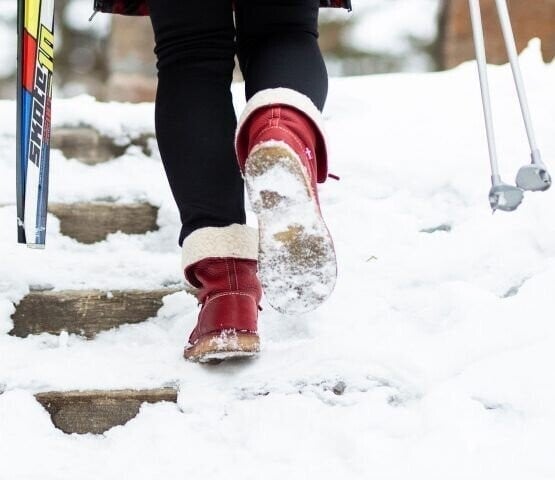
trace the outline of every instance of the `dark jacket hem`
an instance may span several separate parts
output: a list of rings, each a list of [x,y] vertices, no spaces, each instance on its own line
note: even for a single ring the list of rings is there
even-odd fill
[[[145,15],[149,15],[147,0],[94,0],[94,8],[95,12],[99,12],[115,14],[130,15],[137,15],[141,16]],[[321,7],[338,8],[344,8],[350,11],[352,10],[351,0],[320,0]]]

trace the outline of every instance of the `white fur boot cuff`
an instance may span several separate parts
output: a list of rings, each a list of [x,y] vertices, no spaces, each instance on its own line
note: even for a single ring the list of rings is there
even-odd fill
[[[226,227],[207,227],[199,229],[190,234],[183,242],[182,251],[182,268],[184,270],[191,265],[207,258],[233,258],[253,260],[258,260],[258,230],[244,225],[234,224]]]
[[[324,123],[322,114],[308,96],[289,88],[272,88],[263,90],[255,94],[247,103],[238,123],[236,139],[242,127],[252,114],[261,108],[277,104],[287,105],[296,109],[302,112],[309,118],[310,118],[322,135],[325,142],[325,134]]]

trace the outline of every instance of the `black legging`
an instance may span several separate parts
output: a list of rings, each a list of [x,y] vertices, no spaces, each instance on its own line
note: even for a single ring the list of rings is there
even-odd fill
[[[235,223],[245,224],[244,189],[234,150],[236,120],[230,89],[236,52],[244,76],[247,99],[265,88],[284,87],[294,89],[308,96],[319,109],[323,109],[327,94],[327,74],[317,41],[319,0],[236,0],[234,27],[232,0],[148,0],[155,35],[159,82],[156,103],[156,130],[159,147],[172,192],[179,208],[182,224],[179,242],[196,229],[209,226],[225,226]]]

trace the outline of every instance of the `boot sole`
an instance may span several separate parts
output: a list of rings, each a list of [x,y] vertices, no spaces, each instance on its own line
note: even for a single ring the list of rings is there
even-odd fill
[[[219,363],[225,360],[237,358],[242,358],[255,356],[260,350],[260,343],[259,336],[256,334],[231,331],[226,331],[207,335],[200,338],[198,342],[193,345],[186,348],[184,352],[184,357],[190,361],[202,363]]]
[[[316,309],[330,296],[335,286],[337,274],[336,257],[332,239],[322,216],[306,170],[297,154],[284,142],[266,142],[251,152],[245,165],[245,180],[251,205],[258,219],[259,227],[259,266],[261,281],[267,300],[274,309],[284,314],[302,314]]]

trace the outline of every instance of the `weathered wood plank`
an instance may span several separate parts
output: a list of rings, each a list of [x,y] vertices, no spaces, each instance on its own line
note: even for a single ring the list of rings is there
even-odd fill
[[[39,393],[35,397],[50,414],[53,424],[65,433],[91,434],[102,434],[114,426],[123,425],[138,415],[142,403],[177,402],[177,388],[163,388],[153,390],[82,391],[58,392],[51,392]]]
[[[153,134],[146,134],[134,139],[129,143],[119,145],[115,143],[113,138],[102,135],[96,130],[90,127],[78,127],[76,128],[57,128],[53,130],[52,137],[52,148],[61,150],[65,157],[79,160],[81,162],[90,165],[94,165],[108,161],[123,155],[130,145],[140,146],[147,155],[151,153],[149,147],[150,140],[155,138]]]
[[[133,324],[140,323],[156,315],[163,303],[163,297],[181,290],[177,288],[165,288],[160,290],[146,291],[135,290],[106,292],[97,290],[81,291],[50,291],[32,292],[25,296],[17,306],[12,318],[14,326],[10,334],[19,337],[44,333],[59,334],[64,331],[92,338],[98,333],[126,324]]]
[[[49,212],[60,220],[60,229],[62,234],[70,237],[82,243],[90,244],[105,240],[108,235],[120,231],[127,234],[143,234],[150,231],[158,230],[157,220],[158,208],[146,203],[124,204],[118,204],[107,202],[79,202],[70,204],[51,203],[48,208]]]

